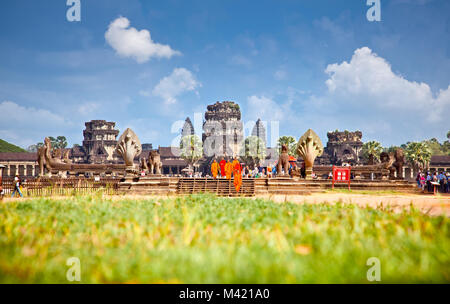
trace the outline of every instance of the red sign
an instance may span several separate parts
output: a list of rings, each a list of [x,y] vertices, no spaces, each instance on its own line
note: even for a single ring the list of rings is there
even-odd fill
[[[334,184],[337,183],[341,182],[342,183],[348,183],[349,191],[350,189],[351,175],[351,167],[339,167],[333,166],[333,170],[332,175],[333,175],[332,186],[333,190],[334,188]]]

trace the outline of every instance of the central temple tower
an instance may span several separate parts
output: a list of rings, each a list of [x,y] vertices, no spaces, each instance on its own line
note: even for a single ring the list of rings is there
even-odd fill
[[[239,156],[244,137],[243,134],[243,125],[241,119],[241,113],[239,105],[232,101],[222,101],[208,106],[205,115],[205,121],[203,125],[203,143],[204,153],[206,157],[213,157],[217,158],[224,157],[230,157]]]

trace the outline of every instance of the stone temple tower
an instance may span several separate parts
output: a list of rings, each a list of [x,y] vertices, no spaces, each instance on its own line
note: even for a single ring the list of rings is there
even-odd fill
[[[239,105],[231,101],[222,101],[208,106],[205,115],[205,121],[203,125],[203,146],[205,157],[214,157],[218,158],[222,157],[226,157],[230,158],[235,156],[239,156],[244,138],[243,133],[243,125],[241,119],[241,114]]]
[[[259,138],[263,141],[266,146],[267,142],[266,135],[266,130],[264,125],[260,118],[258,119],[253,129],[252,130],[252,136],[255,136]]]
[[[189,117],[186,119],[181,132],[181,137],[192,135],[196,134],[195,133],[194,127]]]
[[[86,128],[83,132],[84,137],[83,148],[85,152],[85,163],[105,163],[115,161],[114,155],[114,151],[117,144],[117,136],[119,135],[119,131],[115,129],[115,122],[107,122],[104,120],[93,120],[85,123]]]

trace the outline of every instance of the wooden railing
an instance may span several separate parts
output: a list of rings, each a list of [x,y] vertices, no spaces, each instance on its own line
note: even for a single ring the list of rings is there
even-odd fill
[[[21,190],[24,196],[38,197],[45,196],[57,196],[76,195],[91,194],[100,191],[109,195],[113,195],[118,193],[118,187],[120,180],[119,178],[101,178],[100,180],[96,180],[93,178],[36,178],[37,179],[23,179]],[[11,196],[11,195],[14,190],[14,179],[10,178],[4,178],[2,181],[2,185],[5,197]]]

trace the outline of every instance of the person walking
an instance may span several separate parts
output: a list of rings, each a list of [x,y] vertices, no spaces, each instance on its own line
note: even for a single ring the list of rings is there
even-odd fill
[[[432,183],[431,185],[432,179],[432,177],[430,172],[428,172],[427,175],[426,179],[427,191],[429,193],[433,191],[432,188]]]
[[[14,186],[14,190],[11,197],[14,198],[17,192],[23,199],[23,195],[20,189],[21,183],[21,181],[18,174],[16,174],[16,175],[13,182]]]
[[[214,158],[214,160],[211,166],[211,172],[214,179],[216,179],[219,172],[220,167],[216,160]]]

